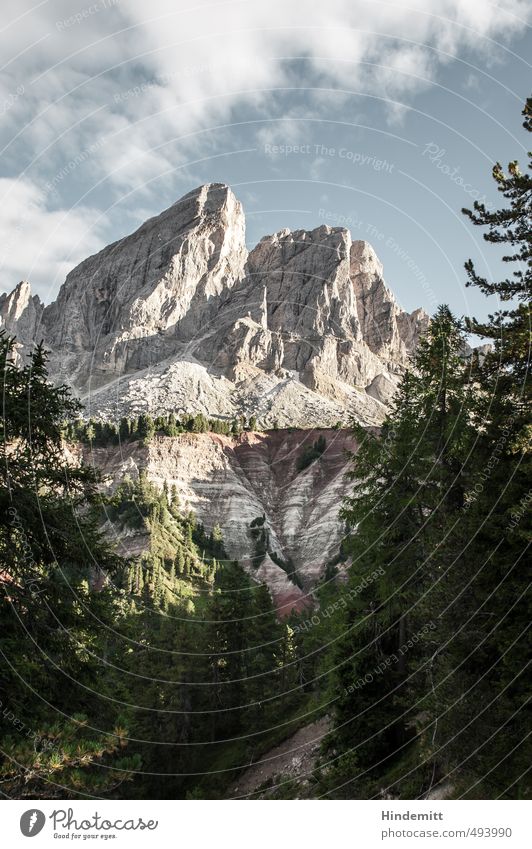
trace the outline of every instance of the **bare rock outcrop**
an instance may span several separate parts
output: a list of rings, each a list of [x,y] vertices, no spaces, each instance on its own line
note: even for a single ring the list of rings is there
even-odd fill
[[[342,498],[347,493],[349,484],[345,476],[348,464],[347,452],[356,450],[354,439],[347,430],[292,430],[245,433],[236,438],[212,434],[184,434],[174,437],[157,437],[146,446],[138,442],[124,444],[118,449],[96,448],[87,453],[86,460],[101,469],[108,489],[112,490],[127,476],[136,479],[141,469],[161,489],[165,483],[176,488],[182,510],[192,509],[209,532],[217,523],[222,530],[228,554],[238,560],[258,580],[268,584],[281,616],[294,608],[300,609],[313,601],[312,590],[328,564],[337,559],[344,528],[338,516]],[[298,460],[302,451],[316,439],[319,434],[326,439],[326,449],[320,458],[301,472],[298,468]],[[260,519],[265,551],[259,555],[252,523]],[[138,545],[139,539],[119,539],[121,551],[137,554],[137,548],[129,550],[127,546]]]
[[[181,343],[201,332],[220,294],[242,276],[247,254],[245,243],[245,223],[241,206],[229,188],[220,184],[211,184],[189,193],[160,215],[147,221],[133,234],[113,244],[83,262],[68,275],[55,303],[46,309],[43,317],[47,341],[52,351],[71,353],[73,383],[82,391],[89,382],[97,386],[119,375],[143,369],[179,352]]]
[[[132,234],[84,261],[68,275],[55,302],[44,309],[24,284],[0,302],[0,309],[23,342],[41,333],[51,351],[51,374],[58,380],[69,382],[86,403],[91,415],[111,418],[143,412],[201,412],[214,416],[255,415],[262,425],[329,425],[353,417],[366,424],[380,423],[400,377],[429,319],[422,310],[405,314],[384,283],[381,265],[369,243],[353,240],[348,230],[323,225],[311,231],[282,230],[264,239],[247,255],[243,209],[227,185],[211,184],[197,188]]]
[[[207,529],[220,524],[230,553],[259,580],[267,582],[281,613],[308,604],[317,580],[337,556],[343,529],[337,513],[345,490],[346,449],[355,448],[349,432],[336,427],[352,418],[368,426],[381,423],[403,372],[429,319],[423,311],[403,312],[384,282],[381,264],[369,243],[353,240],[348,229],[321,226],[313,230],[283,230],[265,237],[248,254],[243,209],[227,185],[211,184],[196,189],[131,234],[84,261],[68,274],[55,302],[44,308],[25,281],[0,299],[0,325],[19,337],[20,352],[43,338],[51,352],[50,369],[53,380],[69,383],[85,403],[85,414],[106,419],[171,412],[179,417],[196,413],[229,419],[242,415],[255,417],[264,433],[245,433],[238,439],[210,434],[183,434],[174,438],[156,438],[146,447],[128,444],[112,450],[96,449],[91,457],[106,473],[110,487],[142,468],[155,483],[176,485],[183,506],[194,510]],[[305,445],[316,438],[315,427],[328,441],[324,455],[301,472],[297,460]],[[138,554],[147,541],[139,535],[118,540],[123,553]],[[251,524],[259,519],[262,544],[259,555]]]
[[[40,342],[40,325],[44,306],[37,295],[32,296],[30,284],[26,281],[21,281],[10,294],[0,294],[0,329],[4,329],[9,335],[17,335],[17,354],[20,360],[24,351],[30,351],[36,343]]]

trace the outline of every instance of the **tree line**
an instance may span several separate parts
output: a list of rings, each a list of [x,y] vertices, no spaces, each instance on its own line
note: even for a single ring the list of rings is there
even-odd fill
[[[201,413],[179,418],[173,413],[153,417],[144,413],[135,418],[122,417],[118,423],[91,418],[87,419],[80,418],[63,422],[63,436],[69,442],[80,442],[97,446],[117,445],[124,442],[140,440],[147,443],[156,435],[173,437],[183,433],[202,433],[209,432],[231,436],[238,436],[245,431],[257,431],[258,427],[256,416],[241,416],[231,420],[207,417]]]

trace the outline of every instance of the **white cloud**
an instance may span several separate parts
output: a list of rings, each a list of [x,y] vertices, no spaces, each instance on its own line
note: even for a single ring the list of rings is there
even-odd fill
[[[0,50],[5,67],[0,89],[1,135],[7,172],[23,180],[7,194],[2,214],[10,257],[4,262],[4,281],[7,286],[33,266],[34,276],[57,278],[67,265],[67,246],[82,235],[104,193],[107,206],[127,192],[143,192],[142,204],[149,207],[149,182],[161,174],[173,171],[173,183],[192,174],[185,162],[221,150],[231,131],[217,131],[216,138],[198,134],[205,128],[231,123],[239,109],[254,117],[326,115],[341,108],[341,94],[331,98],[330,88],[360,93],[360,109],[365,109],[364,93],[379,96],[391,122],[401,119],[409,102],[436,79],[441,68],[468,50],[493,59],[493,39],[503,43],[522,30],[522,20],[531,17],[527,0],[505,0],[496,6],[480,0],[324,0],[209,0],[83,0],[83,7],[68,0],[53,0],[26,8],[17,0],[4,0]],[[28,239],[38,247],[38,262],[28,258],[25,240],[12,231],[17,217],[16,206],[25,192],[31,198],[32,224],[44,240]],[[301,131],[296,120],[270,125],[257,134],[259,145],[268,137],[301,138]],[[44,197],[37,187],[55,179],[56,195]],[[86,234],[81,254],[88,254],[97,240],[94,232]],[[61,222],[73,199],[83,205],[68,214],[70,233]],[[69,162],[84,158],[66,178],[56,181]],[[293,89],[290,108],[284,109],[287,88]]]
[[[22,278],[34,283],[43,296],[49,299],[72,267],[81,260],[102,247],[105,243],[104,233],[108,222],[97,209],[83,207],[50,211],[46,205],[46,192],[27,180],[0,179],[0,230],[2,237],[0,252],[0,267],[3,290],[8,291]]]

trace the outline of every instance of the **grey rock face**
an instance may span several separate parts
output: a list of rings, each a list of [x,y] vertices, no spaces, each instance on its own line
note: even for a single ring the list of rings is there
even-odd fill
[[[44,307],[37,295],[32,296],[30,285],[27,281],[21,281],[10,294],[0,294],[0,329],[4,329],[9,335],[16,335],[18,346],[17,355],[20,360],[25,351],[30,351],[34,343],[41,341],[40,334],[40,325]]]
[[[248,254],[245,245],[245,222],[241,205],[227,186],[213,183],[197,189],[126,237],[84,261],[67,276],[56,302],[45,308],[30,297],[29,290],[6,296],[0,306],[25,343],[40,322],[51,353],[51,375],[71,384],[93,414],[109,417],[149,411],[155,414],[168,411],[203,412],[213,416],[256,415],[262,425],[330,425],[353,416],[370,425],[380,422],[399,378],[428,320],[421,309],[409,315],[400,309],[382,279],[382,267],[369,243],[352,240],[348,230],[323,226],[311,231],[281,231],[265,238]]]
[[[153,482],[175,484],[183,506],[192,508],[208,529],[220,524],[230,553],[259,580],[267,582],[281,613],[309,603],[316,581],[338,553],[343,531],[337,512],[346,489],[346,450],[357,449],[347,430],[320,431],[328,445],[321,458],[300,473],[296,458],[316,436],[309,427],[331,427],[352,417],[367,425],[380,424],[402,373],[429,319],[421,309],[409,314],[401,310],[382,278],[382,267],[369,243],[353,240],[348,230],[323,226],[309,232],[284,230],[266,237],[248,254],[243,209],[227,185],[213,184],[198,188],[133,233],[85,260],[68,275],[55,303],[44,308],[25,282],[0,299],[0,326],[17,335],[22,351],[43,338],[51,353],[51,377],[69,383],[84,401],[87,415],[114,419],[146,413],[204,414],[213,417],[254,416],[263,428],[291,428],[232,438],[208,434],[183,434],[175,438],[156,438],[146,447],[131,443],[113,450],[96,449],[89,458],[102,468],[110,486],[143,468]],[[250,523],[263,516],[268,545],[266,557],[256,564]],[[141,534],[119,540],[124,553],[138,555],[148,543]],[[300,586],[287,576],[294,567]]]
[[[241,277],[247,256],[245,245],[245,225],[241,206],[227,186],[212,184],[190,193],[160,215],[147,221],[133,234],[113,244],[83,262],[68,275],[55,303],[46,309],[43,318],[51,351],[71,354],[74,386],[84,390],[88,381],[97,386],[124,373],[130,373],[156,363],[177,351],[179,341],[188,339],[200,330],[210,311],[211,300]]]
[[[320,398],[321,418],[311,418],[310,424],[332,424],[330,404],[338,404],[341,414],[353,415],[369,423],[378,421],[394,392],[398,379],[429,319],[421,309],[410,315],[400,309],[382,279],[382,267],[369,243],[352,240],[348,230],[323,226],[309,232],[284,230],[263,239],[249,255],[245,280],[228,292],[226,308],[219,317],[222,332],[213,334],[202,342],[196,352],[200,360],[209,361],[232,381],[250,379],[253,367],[275,375],[280,382],[290,377]]]

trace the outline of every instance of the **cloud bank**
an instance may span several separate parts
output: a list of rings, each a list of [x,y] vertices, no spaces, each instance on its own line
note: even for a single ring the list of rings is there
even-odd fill
[[[20,277],[30,277],[43,287],[60,279],[66,268],[106,242],[103,225],[112,205],[129,193],[150,208],[150,183],[165,174],[178,187],[193,178],[194,168],[189,161],[224,151],[228,139],[239,138],[232,122],[278,115],[329,115],[353,104],[353,91],[363,111],[370,97],[389,122],[399,121],[418,93],[427,89],[455,59],[464,57],[485,67],[504,56],[530,16],[530,5],[522,0],[506,0],[498,6],[481,0],[332,0],[196,2],[168,0],[97,0],[81,5],[64,0],[32,4],[9,0],[3,6],[0,40],[3,68],[0,80],[1,146],[5,178],[1,186],[2,261],[0,283],[9,290]],[[215,138],[205,130],[222,125]]]

